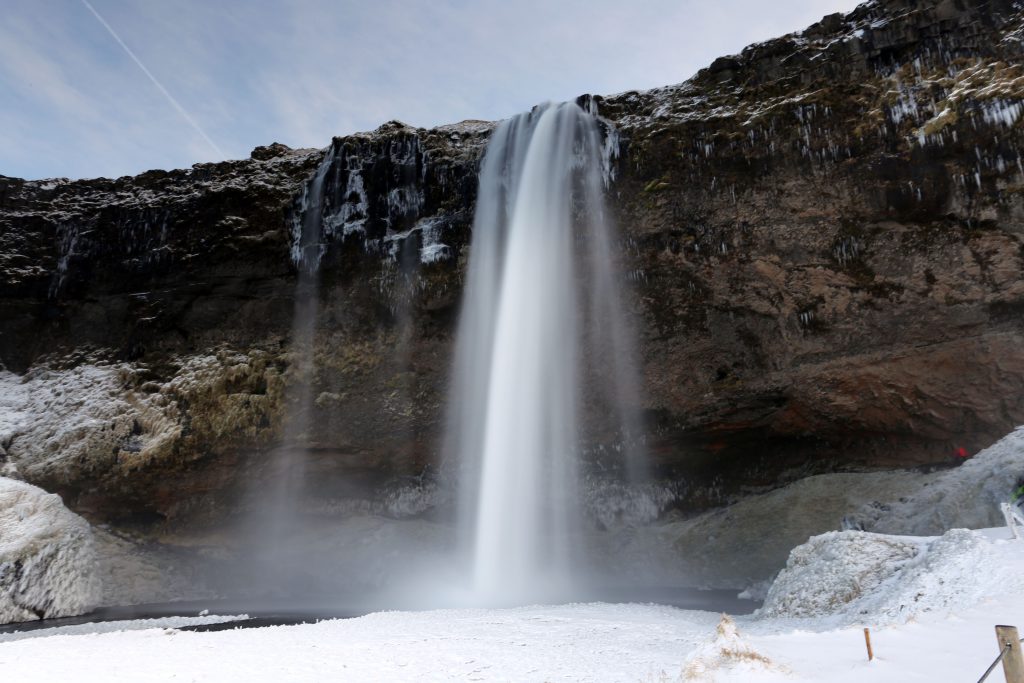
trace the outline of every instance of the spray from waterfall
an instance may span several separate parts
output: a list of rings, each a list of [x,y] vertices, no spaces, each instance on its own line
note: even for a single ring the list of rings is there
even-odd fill
[[[580,487],[581,438],[588,416],[615,422],[620,439],[631,431],[630,417],[637,404],[637,384],[632,373],[631,346],[620,304],[610,231],[603,200],[607,156],[599,120],[573,103],[543,106],[500,124],[489,143],[481,169],[470,259],[457,344],[453,405],[449,443],[460,463],[459,525],[472,600],[491,605],[562,599],[579,589],[584,573],[580,564],[583,521]],[[642,465],[623,463],[623,477],[640,476]]]

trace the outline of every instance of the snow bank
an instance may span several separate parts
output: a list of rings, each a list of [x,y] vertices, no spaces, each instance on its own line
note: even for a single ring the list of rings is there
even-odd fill
[[[997,545],[1006,545],[1006,541],[990,541],[983,534],[965,529],[954,529],[937,538],[903,537],[855,531],[831,532],[815,537],[793,550],[786,566],[771,587],[758,617],[816,618],[831,617],[834,625],[902,623],[925,612],[949,612],[974,606],[987,596],[1007,591],[1024,590],[1024,579],[1011,569],[1012,565],[998,558]]]
[[[443,610],[428,612],[384,612],[353,619],[330,620],[318,623],[197,633],[155,629],[87,635],[59,635],[0,643],[0,668],[6,680],[164,682],[171,680],[270,682],[283,681],[634,681],[676,681],[687,653],[713,633],[718,616],[651,605],[572,605],[491,610]]]
[[[88,611],[99,601],[100,584],[95,571],[95,557],[91,532],[87,522],[65,508],[60,498],[26,483],[0,477],[0,623],[77,615]]]

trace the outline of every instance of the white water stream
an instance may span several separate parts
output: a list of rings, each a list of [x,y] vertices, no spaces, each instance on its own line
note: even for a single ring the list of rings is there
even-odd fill
[[[510,604],[563,598],[578,589],[583,578],[577,563],[582,516],[579,492],[580,410],[584,374],[598,375],[613,419],[624,422],[629,410],[620,405],[635,399],[626,329],[622,322],[603,200],[605,171],[602,141],[597,119],[573,103],[543,106],[502,123],[491,138],[481,170],[468,277],[456,353],[455,390],[451,444],[460,459],[460,520],[466,561],[470,563],[472,600],[486,604]],[[626,434],[630,427],[623,422],[618,431]]]

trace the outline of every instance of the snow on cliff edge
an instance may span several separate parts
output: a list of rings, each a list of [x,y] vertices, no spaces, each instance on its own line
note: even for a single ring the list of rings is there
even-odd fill
[[[99,601],[100,583],[95,570],[95,555],[91,530],[87,522],[64,507],[60,497],[23,482],[0,477],[0,624],[20,621],[77,615],[88,611]]]

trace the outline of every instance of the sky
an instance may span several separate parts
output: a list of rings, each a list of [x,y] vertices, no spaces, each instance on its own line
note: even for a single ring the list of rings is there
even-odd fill
[[[247,157],[253,147],[278,141],[293,147],[325,147],[333,136],[374,129],[392,118],[424,128],[469,119],[501,120],[545,101],[569,100],[583,93],[609,94],[682,82],[719,56],[739,52],[745,45],[804,28],[832,12],[852,10],[855,0],[380,0],[0,0],[0,175],[28,178],[121,176],[155,168],[183,168],[195,163]]]

